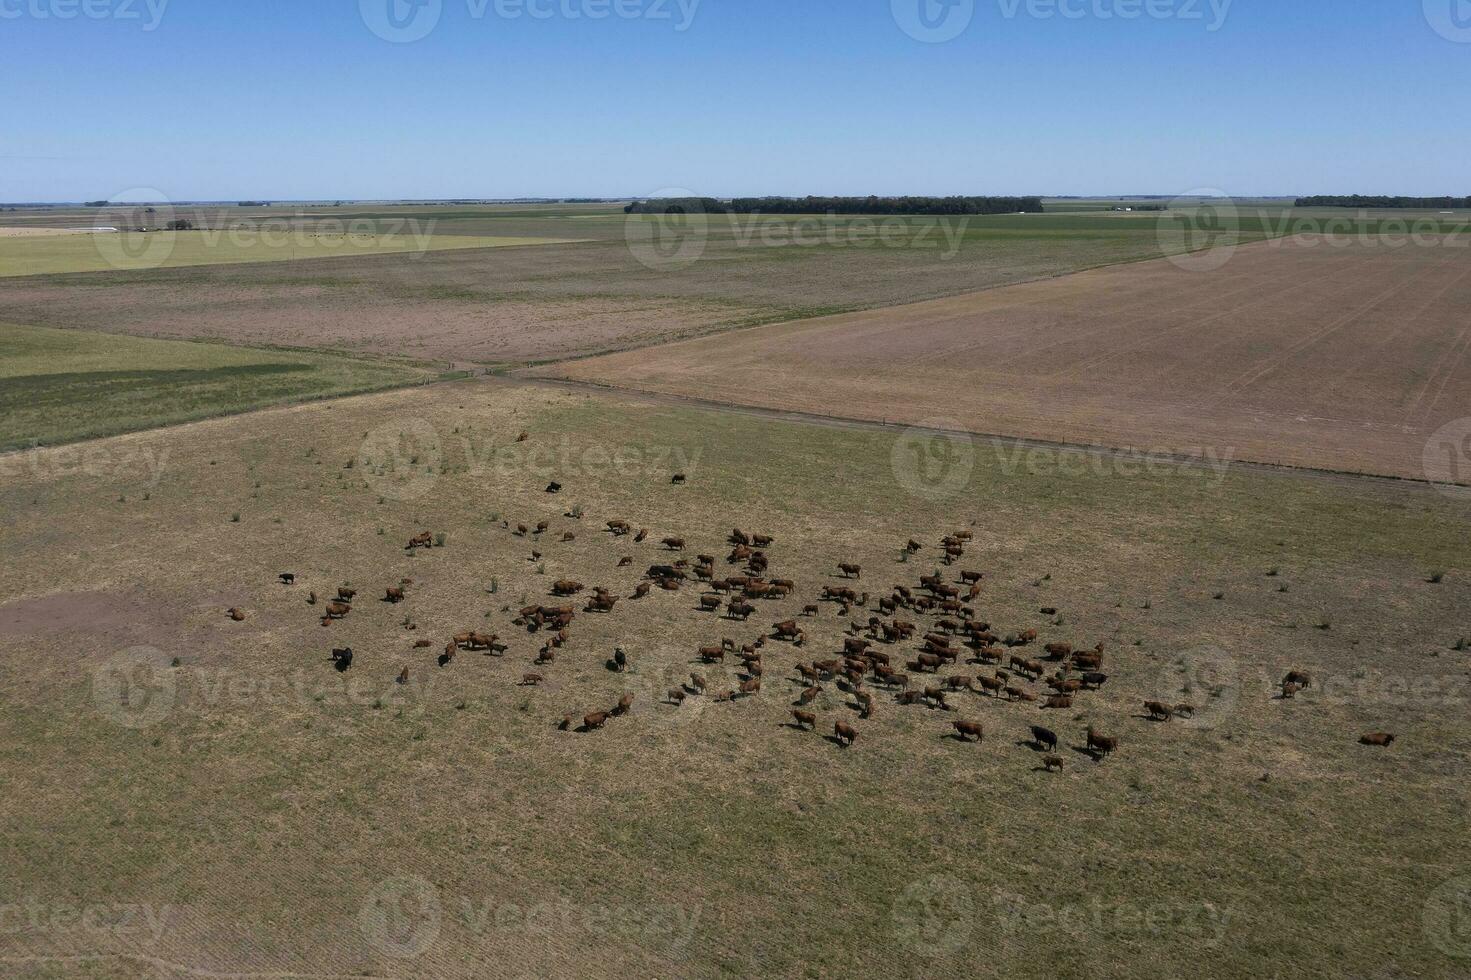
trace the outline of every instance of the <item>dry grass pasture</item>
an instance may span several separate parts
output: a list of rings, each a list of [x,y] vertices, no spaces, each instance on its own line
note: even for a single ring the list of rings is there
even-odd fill
[[[1471,595],[1468,503],[1429,488],[1238,466],[1122,468],[1099,455],[1080,467],[1017,470],[983,444],[943,439],[943,455],[892,431],[793,423],[495,379],[291,407],[0,458],[0,543],[11,569],[0,594],[0,822],[8,912],[0,953],[7,976],[723,976],[1465,976],[1455,890],[1471,861],[1465,830],[1471,742],[1466,723]],[[858,562],[874,596],[937,568],[939,535],[954,528],[975,533],[961,568],[986,573],[977,612],[1001,629],[1107,649],[1109,682],[1066,713],[958,694],[954,713],[880,700],[876,717],[860,721],[835,684],[814,705],[825,727],[815,735],[789,726],[794,663],[835,652],[846,625],[826,602],[801,650],[769,641],[763,691],[739,702],[657,703],[690,670],[698,645],[751,640],[834,584],[838,561]],[[628,595],[670,534],[722,559],[731,526],[773,534],[771,574],[794,578],[799,590],[740,625],[698,611],[690,587],[578,616],[554,665],[531,666],[542,636],[516,632],[510,619],[564,575]],[[502,659],[466,652],[441,669],[434,656],[453,632],[497,632],[510,647]],[[609,706],[634,692],[633,712],[587,735],[555,730],[557,718]],[[305,599],[349,583],[360,590],[351,615],[325,628]],[[1195,721],[1148,722],[1141,701],[1176,691],[1199,706]],[[1039,721],[1062,735],[1063,773],[1044,773],[1026,732]],[[1089,723],[1121,738],[1119,751],[1101,763],[1074,749]],[[1293,700],[1273,699],[1270,685],[1292,667],[1311,671],[1315,684]],[[601,530],[615,517],[652,530],[640,546]],[[986,726],[981,746],[947,737],[957,716]],[[840,718],[859,727],[851,750],[823,737]],[[445,535],[442,546],[409,554],[403,544],[421,530]],[[1357,744],[1360,733],[1382,729],[1400,736],[1387,750]],[[603,666],[616,644],[629,650],[633,670],[617,675]],[[351,644],[352,669],[335,673],[327,652]],[[412,579],[402,605],[378,601],[400,580]],[[513,531],[543,519],[550,529],[534,541]],[[911,536],[925,545],[913,561],[898,558]],[[547,675],[543,687],[517,686],[529,669]]]
[[[1444,423],[1463,417],[1471,400],[1471,330],[1463,314],[1471,300],[1471,252],[1447,238],[1444,247],[1406,247],[1291,239],[1244,245],[1222,268],[1197,272],[1156,260],[905,306],[781,324],[537,369],[539,374],[743,405],[876,420],[936,423],[970,431],[1083,444],[1126,446],[1423,479],[1426,442]]]

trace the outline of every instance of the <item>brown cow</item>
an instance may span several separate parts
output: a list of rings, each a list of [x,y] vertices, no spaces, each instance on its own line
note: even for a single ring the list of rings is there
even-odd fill
[[[625,693],[620,699],[617,705],[612,709],[611,713],[614,717],[625,715],[630,711],[635,699],[634,693]]]
[[[606,724],[610,717],[607,712],[595,712],[584,716],[583,723],[584,730],[590,731],[600,729]]]
[[[1285,677],[1283,683],[1291,683],[1299,685],[1299,689],[1305,689],[1311,686],[1311,677],[1308,673],[1298,670],[1291,670]]]
[[[850,746],[856,741],[857,734],[857,730],[847,722],[839,721],[834,725],[834,732],[837,739],[841,745]]]
[[[791,713],[796,725],[799,729],[805,726],[815,731],[817,721],[817,717],[815,713],[798,710],[793,710]]]
[[[959,739],[963,741],[969,741],[972,737],[979,745],[983,740],[983,727],[980,723],[960,720],[956,720],[953,724]]]
[[[351,612],[351,607],[345,603],[335,602],[328,602],[326,609],[327,619],[339,619],[344,617]]]
[[[701,693],[705,693],[707,686],[707,681],[703,676],[697,673],[690,674],[691,682],[691,686],[697,691]]]
[[[977,676],[976,681],[984,692],[991,694],[993,696],[999,696],[1003,689],[1003,682],[998,679],[982,676]]]
[[[796,620],[788,620],[779,623],[773,624],[773,638],[782,639],[794,640],[802,636],[802,631]]]
[[[647,582],[643,582],[636,586],[632,599],[641,599],[647,597],[651,589],[651,584]]]
[[[232,606],[227,612],[227,616],[232,620],[238,622],[242,621],[246,618],[244,612],[238,608]]]
[[[1105,757],[1117,749],[1118,743],[1117,737],[1111,737],[1103,735],[1090,726],[1087,731],[1086,739],[1088,749],[1093,752],[1099,758]]]
[[[1045,709],[1071,709],[1073,705],[1072,697],[1064,695],[1056,695],[1046,699],[1042,706]]]
[[[401,587],[387,587],[384,601],[395,604],[403,601],[406,597],[405,590]]]
[[[340,587],[337,591],[339,600],[350,603],[357,594],[356,590],[348,587]]]
[[[426,548],[432,547],[433,539],[432,533],[427,531],[411,538],[406,546],[406,550],[410,550],[421,547]]]
[[[669,689],[666,693],[666,701],[677,706],[683,703],[687,696],[685,691],[682,688],[677,687]]]
[[[585,587],[582,583],[566,579],[555,581],[552,587],[553,594],[561,597],[565,597],[575,595],[583,591]]]
[[[685,539],[677,537],[665,537],[661,543],[668,549],[681,551],[685,549]]]
[[[751,696],[758,693],[761,689],[761,680],[759,676],[754,676],[740,685],[740,693],[745,696]]]
[[[1287,681],[1282,682],[1281,699],[1293,699],[1302,690],[1302,686],[1298,683]]]
[[[1168,721],[1172,719],[1174,714],[1172,707],[1157,701],[1144,701],[1144,708],[1149,714],[1151,719],[1155,720]]]
[[[854,578],[861,578],[861,565],[849,563],[839,563],[838,567],[843,577]]]
[[[544,682],[544,677],[536,673],[527,673],[523,675],[520,686],[538,686]]]
[[[1059,772],[1063,771],[1064,765],[1064,761],[1061,756],[1053,755],[1048,755],[1043,758],[1043,763],[1046,771],[1050,772],[1055,770]]]
[[[1396,736],[1392,733],[1376,732],[1363,735],[1359,740],[1361,744],[1374,746],[1387,747],[1392,743]]]

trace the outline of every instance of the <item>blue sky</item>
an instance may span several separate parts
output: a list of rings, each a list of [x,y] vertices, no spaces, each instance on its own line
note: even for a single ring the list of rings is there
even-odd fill
[[[1062,0],[192,0],[0,0],[0,201],[108,199],[134,188],[155,188],[170,200],[649,195],[672,187],[704,194],[1175,194],[1211,187],[1236,196],[1308,193],[1470,194],[1471,1],[1465,0]],[[427,35],[395,43],[392,22]]]

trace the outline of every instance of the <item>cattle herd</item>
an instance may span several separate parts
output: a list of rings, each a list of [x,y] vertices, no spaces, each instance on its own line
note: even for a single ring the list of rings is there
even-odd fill
[[[978,707],[980,700],[1043,712],[1076,712],[1107,685],[1117,660],[1101,642],[1081,650],[1066,642],[1041,642],[1035,629],[1000,631],[977,612],[985,578],[983,571],[959,568],[974,535],[958,529],[939,540],[939,569],[876,595],[856,588],[865,582],[863,565],[842,561],[798,617],[777,621],[744,644],[727,639],[692,650],[691,666],[737,664],[734,686],[716,690],[698,669],[667,691],[653,710],[679,710],[693,697],[723,704],[763,696],[763,680],[791,701],[789,729],[817,732],[830,725],[832,744],[850,749],[865,732],[855,723],[874,720],[882,698],[894,710],[941,711],[962,716]],[[531,670],[522,675],[521,685],[540,688],[555,671],[577,615],[618,615],[622,601],[638,605],[654,592],[699,591],[694,608],[730,628],[759,614],[757,603],[789,599],[799,591],[795,581],[771,573],[772,536],[734,528],[726,537],[731,549],[721,563],[712,553],[686,557],[686,539],[664,536],[656,546],[668,557],[651,565],[628,597],[565,577],[551,582],[548,592],[559,604],[532,604],[515,611],[511,626],[539,639]],[[434,660],[440,670],[451,666],[461,650],[502,658],[512,649],[499,635],[467,629],[450,635]],[[565,712],[554,723],[558,730],[587,734],[631,712],[636,697],[630,692],[612,706]],[[1062,771],[1065,762],[1057,752],[1064,740],[1049,726],[1027,723],[1028,744],[1042,755],[1039,771]],[[1069,746],[1100,763],[1120,748],[1120,738],[1087,726]],[[827,608],[841,625],[841,647],[811,655],[808,628]],[[319,623],[326,628],[351,613],[357,591],[344,585],[325,601],[310,591],[306,603],[325,608]],[[981,746],[989,731],[981,722],[958,716],[939,731],[945,737]],[[1193,704],[1147,700],[1141,717],[1161,723],[1194,714]],[[601,531],[619,544],[645,544],[650,532],[614,518]],[[551,522],[513,525],[501,522],[506,532],[545,547]],[[1280,698],[1290,699],[1312,684],[1308,673],[1292,669],[1282,681]],[[381,602],[396,604],[410,600],[414,581],[406,578],[384,588]],[[636,669],[621,645],[605,663],[616,674]],[[353,667],[352,648],[332,649],[329,662],[340,672]],[[427,530],[408,539],[407,550],[434,548],[435,536]],[[1364,745],[1389,746],[1395,735],[1376,731],[1359,738]],[[904,565],[924,551],[922,543],[910,539],[900,551]],[[826,722],[818,713],[818,703],[840,705]],[[232,621],[243,621],[245,613],[237,607],[227,610]],[[292,587],[296,575],[283,571],[279,582]],[[407,684],[411,668],[405,664],[396,678]],[[576,508],[564,517],[580,522],[585,515]],[[632,555],[622,555],[615,567],[633,565]],[[575,532],[566,531],[560,541],[575,541]],[[434,647],[422,639],[414,649]],[[1055,617],[1056,608],[1038,610]]]

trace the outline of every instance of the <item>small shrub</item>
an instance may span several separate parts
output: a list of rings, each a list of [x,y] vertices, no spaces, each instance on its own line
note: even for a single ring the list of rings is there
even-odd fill
[[[1459,652],[1471,649],[1471,638],[1465,637],[1461,637],[1455,645],[1453,649]]]
[[[433,540],[435,547],[444,547],[447,540],[447,533],[441,532],[435,535]]]
[[[233,523],[239,523],[241,519],[241,516],[239,512],[234,512],[231,516],[230,521]]]
[[[1429,584],[1440,584],[1443,582],[1445,574],[1443,571],[1435,571],[1430,576],[1428,580]]]
[[[488,593],[493,595],[497,593],[499,588],[498,578],[492,577],[488,590]]]
[[[1273,567],[1266,572],[1266,577],[1275,577],[1279,575],[1280,571],[1278,567]]]

